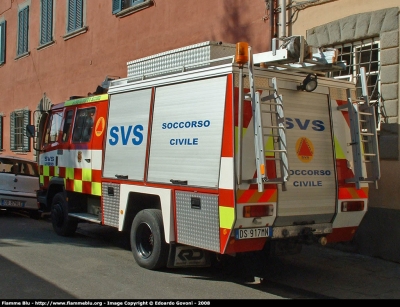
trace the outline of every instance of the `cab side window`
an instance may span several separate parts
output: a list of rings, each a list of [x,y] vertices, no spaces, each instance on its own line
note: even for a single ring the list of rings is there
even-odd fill
[[[62,111],[57,112],[53,113],[51,117],[49,117],[46,127],[46,132],[43,141],[43,145],[48,145],[50,144],[58,141],[59,134],[61,129]]]
[[[91,139],[94,122],[95,113],[95,109],[93,106],[92,108],[82,109],[78,110],[76,116],[75,124],[73,134],[73,142],[89,142]]]
[[[62,142],[64,142],[68,141],[70,135],[72,124],[73,115],[74,111],[73,110],[69,110],[66,114],[64,123],[62,131]]]

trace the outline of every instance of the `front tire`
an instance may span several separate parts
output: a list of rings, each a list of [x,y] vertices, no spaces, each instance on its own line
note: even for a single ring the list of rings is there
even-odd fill
[[[59,193],[54,196],[52,203],[51,210],[51,219],[54,231],[61,236],[71,236],[76,232],[78,221],[68,216],[68,204],[64,196],[64,193]]]
[[[166,267],[168,259],[168,245],[165,241],[164,229],[161,210],[155,209],[147,209],[139,212],[135,217],[132,223],[130,238],[131,247],[134,258],[138,265],[149,270],[157,270]]]

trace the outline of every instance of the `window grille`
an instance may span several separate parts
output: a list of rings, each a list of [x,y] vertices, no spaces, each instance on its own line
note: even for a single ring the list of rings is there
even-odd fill
[[[356,93],[357,97],[362,97],[362,91],[360,79],[360,68],[364,67],[366,71],[367,90],[370,103],[375,105],[377,128],[379,128],[383,118],[383,113],[381,112],[383,100],[381,96],[380,73],[381,69],[380,58],[380,41],[377,39],[368,39],[339,45],[329,46],[338,49],[338,61],[346,61],[346,69],[342,71],[337,71],[329,73],[331,77],[348,80],[355,83],[357,91]]]

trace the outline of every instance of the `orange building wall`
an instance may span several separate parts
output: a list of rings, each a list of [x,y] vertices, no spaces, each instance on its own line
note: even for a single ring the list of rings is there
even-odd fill
[[[239,41],[248,41],[255,53],[270,50],[270,33],[265,1],[261,0],[244,1],[234,0],[226,1],[204,0],[200,1],[174,0],[155,1],[153,6],[121,18],[112,15],[112,0],[86,0],[86,20],[87,32],[65,40],[66,26],[66,0],[55,0],[54,44],[38,51],[40,30],[40,1],[30,0],[29,22],[29,47],[30,55],[16,60],[16,52],[18,4],[27,3],[21,0],[1,0],[0,5],[0,16],[7,20],[6,37],[6,63],[0,67],[0,113],[4,114],[3,154],[14,154],[10,149],[10,112],[27,107],[32,111],[36,109],[44,94],[54,103],[61,102],[74,95],[83,96],[92,91],[108,76],[127,77],[127,62],[164,51],[206,41],[221,41],[225,43],[235,43]],[[33,158],[33,150],[26,155]]]

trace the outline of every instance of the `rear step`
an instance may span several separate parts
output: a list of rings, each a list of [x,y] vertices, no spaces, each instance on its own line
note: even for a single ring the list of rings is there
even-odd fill
[[[100,224],[101,222],[101,221],[98,216],[99,215],[96,215],[88,213],[69,213],[68,216],[77,218],[88,221],[94,223]]]

